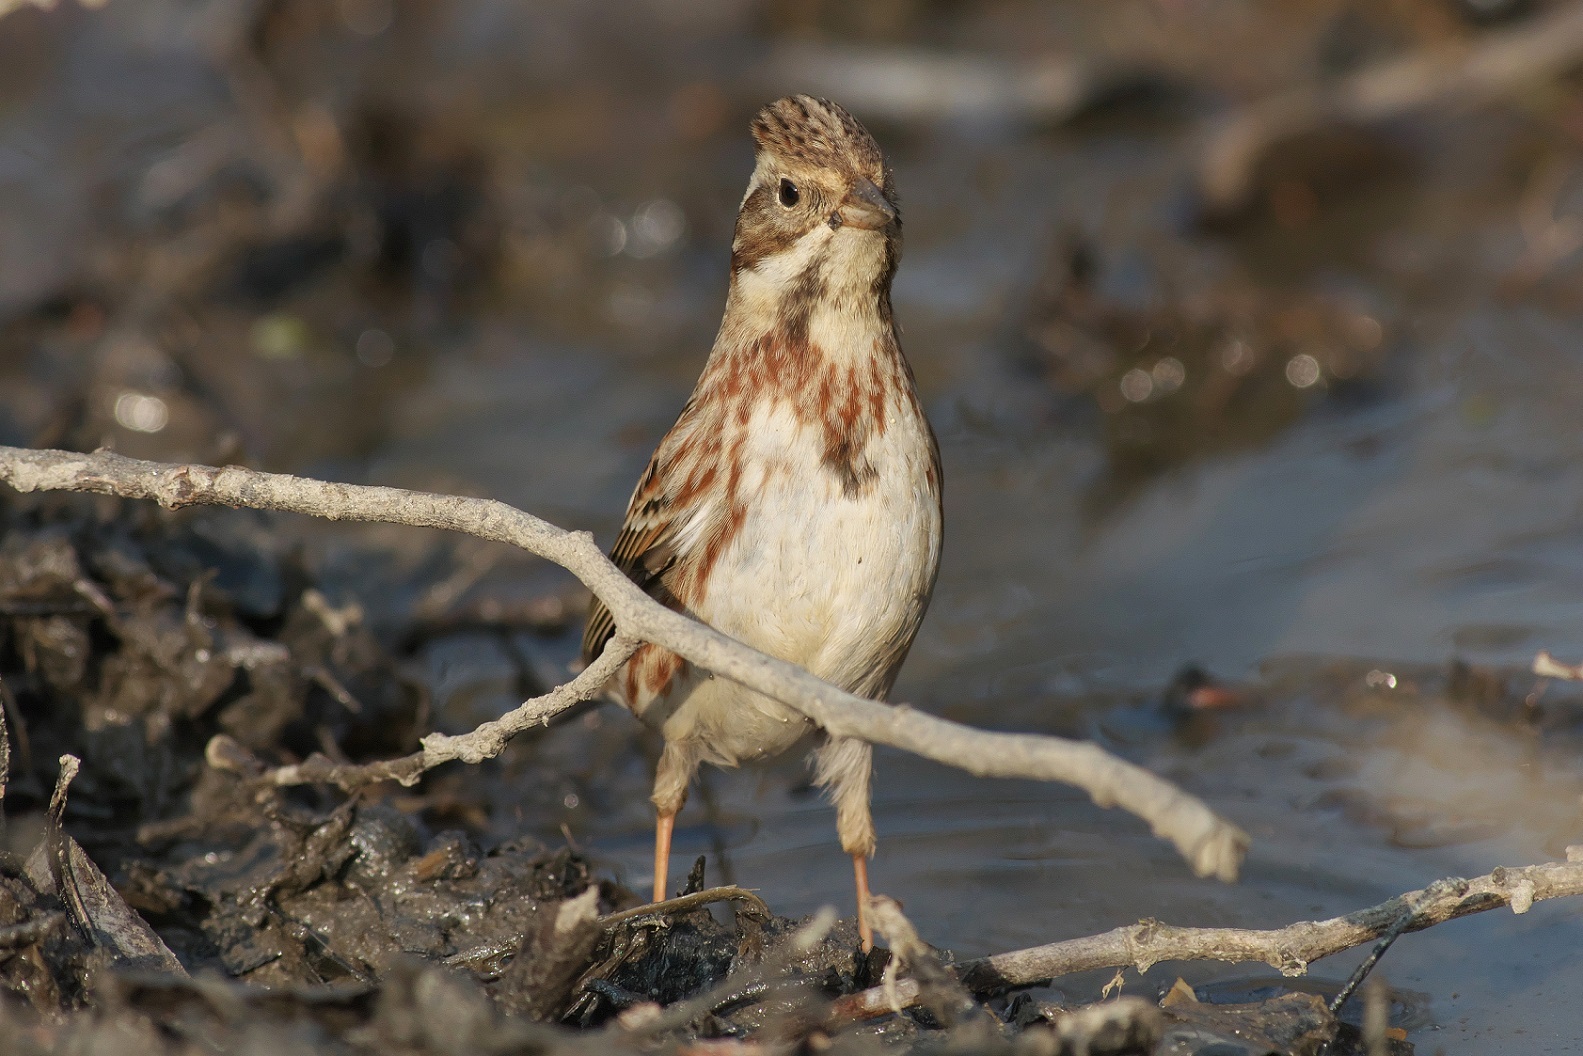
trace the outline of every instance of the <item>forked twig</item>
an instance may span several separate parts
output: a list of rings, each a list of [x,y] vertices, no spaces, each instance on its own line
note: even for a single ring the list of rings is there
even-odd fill
[[[20,491],[66,490],[154,500],[171,509],[194,505],[220,505],[295,512],[332,520],[372,521],[451,530],[514,545],[569,569],[609,608],[623,636],[656,644],[697,665],[795,708],[833,735],[892,746],[978,775],[1056,780],[1082,788],[1101,806],[1119,806],[1147,821],[1156,834],[1171,841],[1198,875],[1234,880],[1249,841],[1247,835],[1175,785],[1094,745],[1048,736],[982,731],[904,707],[887,705],[846,693],[793,665],[758,652],[650,598],[607,559],[587,532],[568,532],[498,501],[335,483],[239,468],[152,463],[103,452],[88,454],[0,447],[0,479]],[[526,721],[516,713],[459,737],[429,735],[419,756],[384,766],[378,777],[410,782],[440,760],[477,762],[499,753],[510,736],[593,694],[595,676],[614,670],[610,648],[594,668],[544,697]],[[350,776],[327,762],[275,771],[271,779],[278,783],[329,781]]]
[[[360,764],[338,763],[318,752],[302,762],[264,770],[231,738],[218,734],[206,748],[206,759],[212,766],[241,773],[267,783],[284,786],[312,783],[334,784],[348,790],[389,779],[410,787],[426,772],[452,760],[474,764],[499,755],[512,737],[535,726],[543,725],[568,708],[597,696],[603,686],[640,645],[639,641],[617,634],[594,662],[570,681],[529,700],[499,718],[481,724],[467,734],[455,736],[436,732],[421,738],[422,749],[399,759]]]

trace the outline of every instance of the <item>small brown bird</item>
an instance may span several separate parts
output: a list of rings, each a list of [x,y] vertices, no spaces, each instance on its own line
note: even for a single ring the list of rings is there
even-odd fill
[[[883,700],[910,648],[932,593],[943,539],[939,450],[898,342],[889,293],[901,249],[901,226],[891,174],[874,139],[844,108],[799,94],[764,107],[752,123],[757,161],[736,221],[726,306],[721,328],[697,386],[637,484],[611,557],[639,586],[666,604],[853,693]],[[665,738],[652,797],[658,813],[653,898],[664,900],[673,822],[701,761],[727,767],[784,752],[812,729],[804,715],[780,703],[693,667],[672,653],[645,644],[612,680],[611,693]],[[876,846],[870,806],[871,748],[866,742],[828,737],[814,752],[816,779],[835,804],[840,841],[854,862],[862,943],[873,944],[866,916],[867,861]],[[596,600],[584,635],[584,659],[596,658],[613,633],[613,618]]]

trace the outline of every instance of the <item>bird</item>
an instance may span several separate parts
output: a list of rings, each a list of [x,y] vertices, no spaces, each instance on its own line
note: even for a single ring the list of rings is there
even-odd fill
[[[638,480],[610,558],[651,597],[769,655],[790,662],[851,693],[883,701],[890,692],[931,600],[940,561],[943,521],[941,453],[900,345],[890,294],[903,243],[894,176],[873,136],[846,109],[828,100],[794,94],[765,106],[750,123],[756,161],[735,223],[724,317],[695,388]],[[647,643],[613,675],[605,690],[664,738],[651,796],[656,811],[653,898],[664,901],[674,821],[701,763],[729,767],[778,755],[813,733],[813,777],[835,807],[838,839],[854,865],[860,942],[872,950],[867,864],[877,844],[871,809],[872,748],[861,740],[826,735],[799,712]],[[584,663],[596,658],[616,631],[611,613],[595,598],[582,640]]]

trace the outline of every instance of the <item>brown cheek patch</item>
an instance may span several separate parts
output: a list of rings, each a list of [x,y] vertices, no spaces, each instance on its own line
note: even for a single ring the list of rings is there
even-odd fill
[[[782,296],[778,322],[778,329],[784,343],[810,354],[814,352],[809,343],[809,326],[814,307],[827,296],[826,289],[825,269],[829,253],[828,244],[823,252],[811,259],[806,269]],[[803,358],[813,358],[806,354]]]
[[[739,214],[734,234],[731,263],[732,273],[748,268],[756,268],[764,259],[790,249],[805,232],[794,226],[788,226],[776,212],[779,207],[775,204],[771,187],[759,187],[748,196]]]

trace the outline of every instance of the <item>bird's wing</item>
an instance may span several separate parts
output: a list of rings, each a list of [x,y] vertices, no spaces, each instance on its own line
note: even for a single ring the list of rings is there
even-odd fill
[[[672,573],[690,545],[686,527],[708,517],[696,498],[689,509],[679,509],[674,497],[694,446],[686,442],[694,426],[691,403],[654,453],[632,496],[624,523],[610,554],[612,562],[648,594],[667,604],[675,602],[668,588]],[[582,654],[585,664],[596,658],[614,633],[614,619],[603,603],[593,598],[583,640]]]

